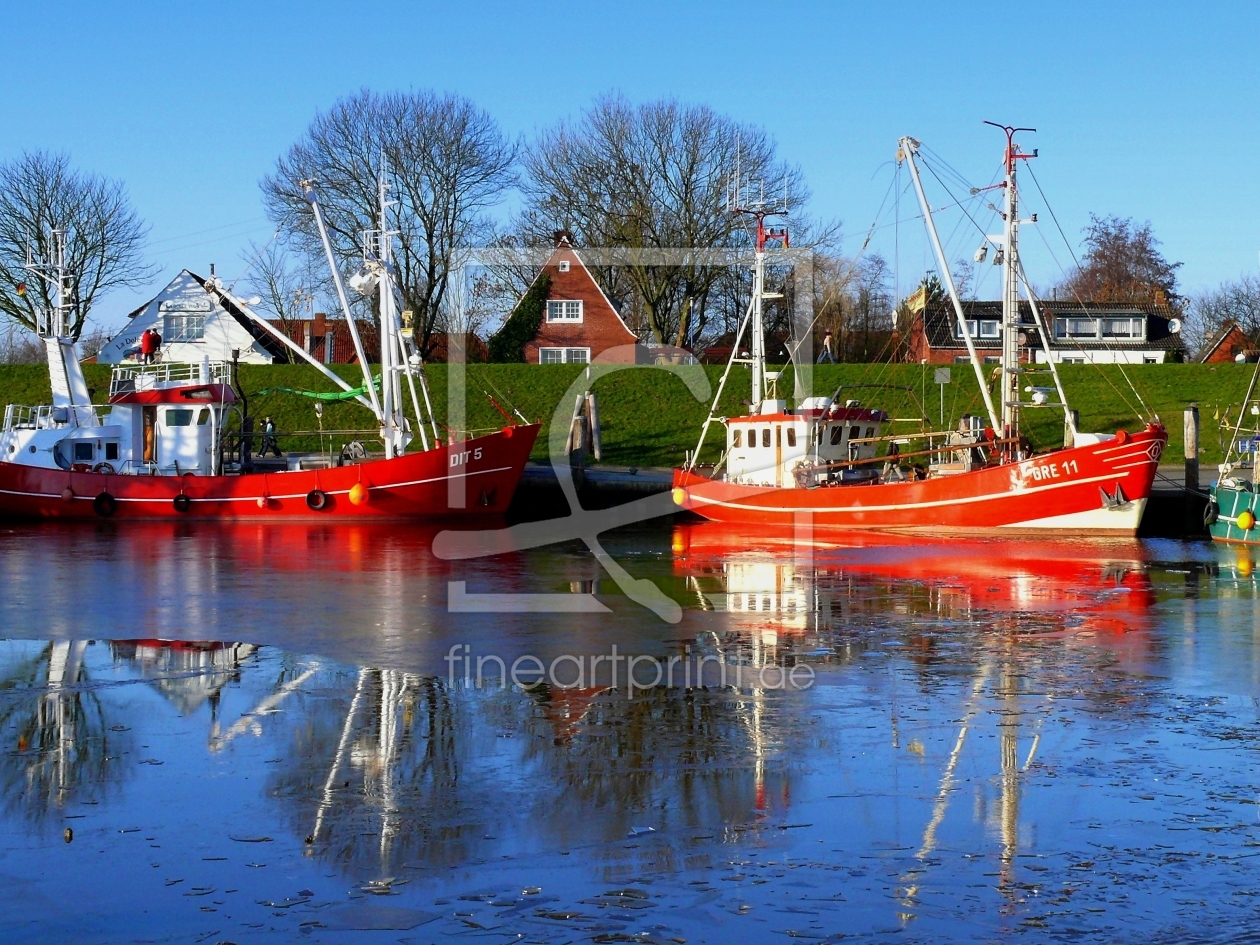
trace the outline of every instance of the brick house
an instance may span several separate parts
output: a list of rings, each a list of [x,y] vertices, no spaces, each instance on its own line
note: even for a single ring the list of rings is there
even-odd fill
[[[1234,320],[1227,320],[1220,328],[1206,343],[1195,360],[1200,363],[1230,363],[1238,361],[1254,362],[1260,359],[1260,347]]]
[[[573,248],[568,233],[556,233],[555,248],[540,272],[550,276],[550,284],[543,318],[535,337],[523,346],[524,361],[535,364],[608,362],[615,363],[634,363],[645,359],[645,352],[638,344],[639,339],[628,327]]]
[[[1052,334],[1048,348],[1055,363],[1134,364],[1178,362],[1185,359],[1186,345],[1173,324],[1173,313],[1165,305],[1126,303],[1088,303],[1045,301],[1038,304]],[[967,361],[970,357],[952,304],[933,303],[918,311],[907,337],[907,360],[918,363],[944,364]],[[964,301],[964,315],[976,352],[985,362],[998,363],[1001,355],[1002,304],[996,301]],[[1044,363],[1046,359],[1029,304],[1020,302],[1020,360]]]

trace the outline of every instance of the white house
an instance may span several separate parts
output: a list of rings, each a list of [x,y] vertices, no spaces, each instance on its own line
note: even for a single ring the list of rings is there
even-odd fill
[[[162,356],[165,361],[197,363],[208,357],[211,361],[230,361],[235,349],[243,363],[269,363],[288,360],[281,344],[260,329],[232,304],[217,294],[207,291],[205,279],[185,269],[157,296],[128,315],[128,323],[97,355],[98,362],[113,364],[136,357],[141,334],[150,327],[158,331],[162,338]]]

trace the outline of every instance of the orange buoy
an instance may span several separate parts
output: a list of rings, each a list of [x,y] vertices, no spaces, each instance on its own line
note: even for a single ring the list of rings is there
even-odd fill
[[[671,493],[673,502],[679,506],[683,506],[687,500],[687,491],[681,487],[675,487]]]
[[[1243,530],[1249,530],[1256,526],[1256,516],[1254,512],[1249,509],[1245,509],[1236,516],[1236,523],[1239,528]]]
[[[1128,441],[1129,435],[1126,430],[1118,430],[1115,438],[1117,445],[1122,445]]]
[[[502,430],[503,438],[511,438],[514,434],[514,427],[510,426],[505,426]]]
[[[61,492],[61,500],[68,502],[72,501],[75,495],[71,487],[67,485]]]
[[[348,496],[350,503],[355,506],[359,506],[367,504],[369,497],[369,490],[360,482],[354,485],[350,490]]]

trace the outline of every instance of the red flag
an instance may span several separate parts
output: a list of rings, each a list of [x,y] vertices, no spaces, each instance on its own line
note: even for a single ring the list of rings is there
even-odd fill
[[[25,283],[19,283],[17,286],[17,293],[19,297],[24,296],[26,293],[27,288]]]

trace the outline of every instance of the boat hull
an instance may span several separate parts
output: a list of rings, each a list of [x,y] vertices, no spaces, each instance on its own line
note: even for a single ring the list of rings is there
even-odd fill
[[[1138,529],[1168,436],[1163,427],[1152,424],[1136,434],[1121,433],[1111,440],[1037,455],[1029,460],[927,479],[867,485],[836,485],[804,489],[743,485],[710,479],[680,469],[674,472],[674,500],[682,507],[711,520],[754,525],[778,525],[933,533],[1003,533],[1132,536]]]
[[[1232,544],[1260,545],[1260,530],[1256,526],[1256,519],[1260,514],[1257,510],[1260,502],[1251,483],[1240,481],[1233,487],[1218,482],[1213,484],[1210,493],[1208,530],[1213,541]],[[1246,529],[1237,521],[1244,511],[1251,511],[1252,527]]]
[[[527,424],[418,453],[325,469],[213,476],[143,476],[67,471],[0,462],[0,517],[31,519],[96,519],[359,520],[447,518],[503,514],[510,503],[535,440],[539,426]]]

